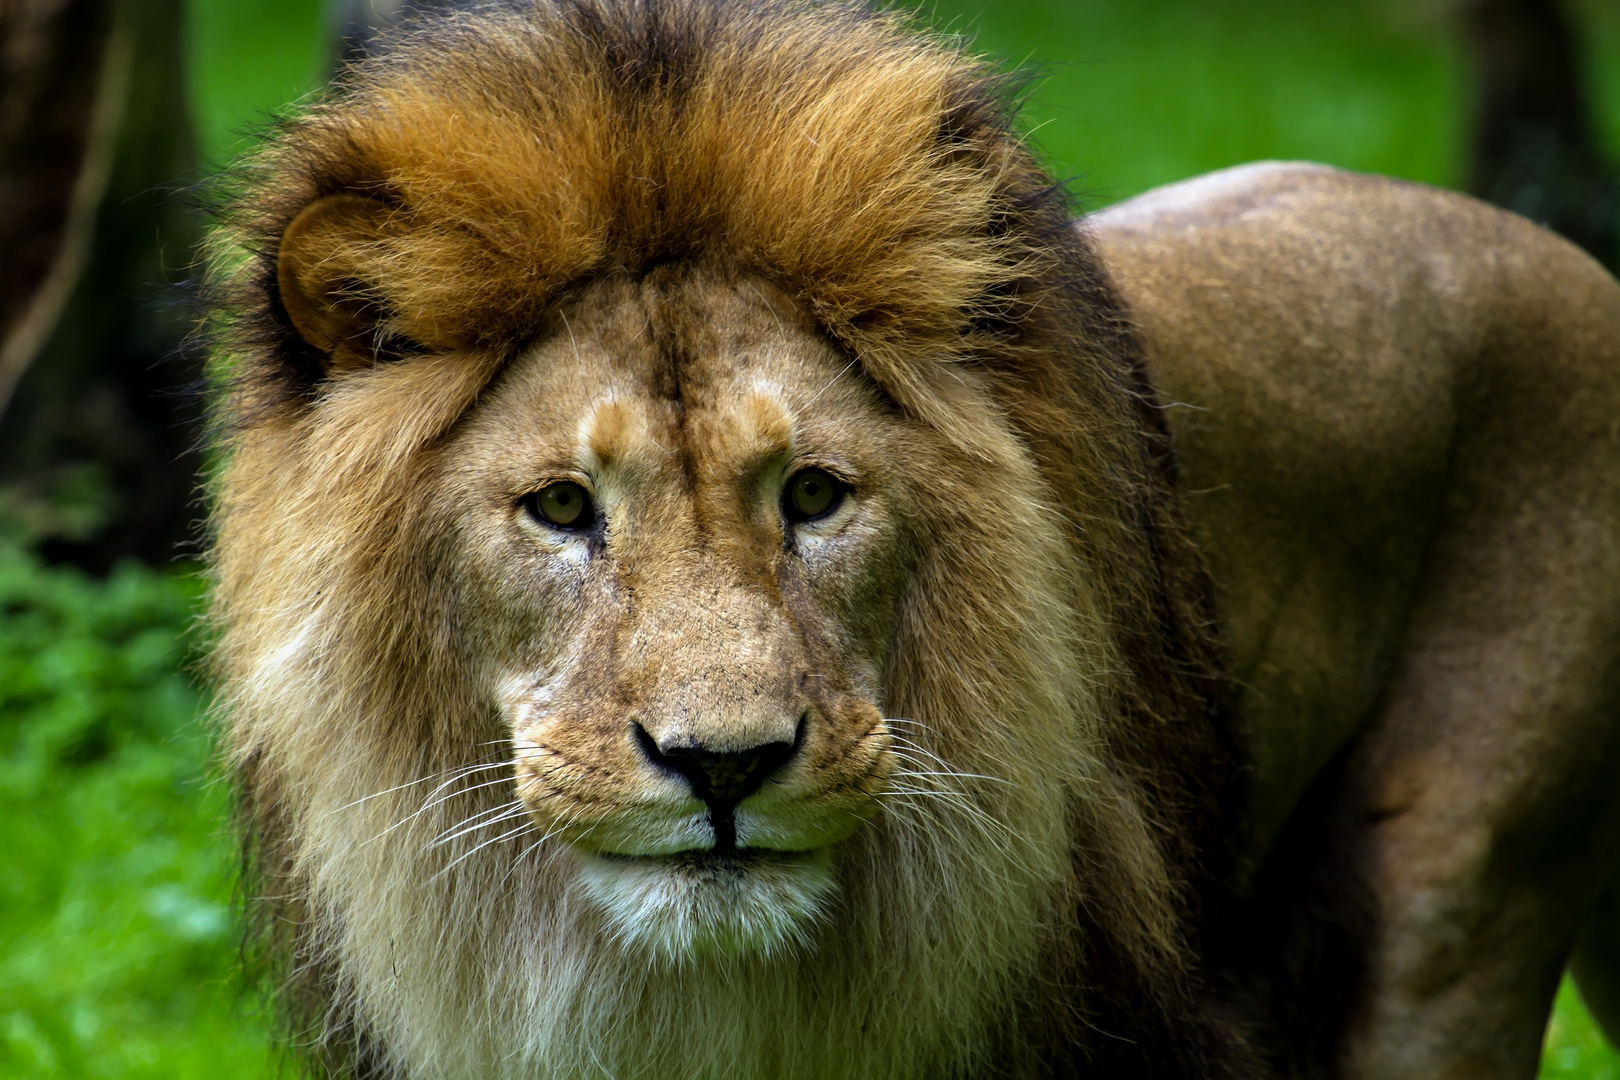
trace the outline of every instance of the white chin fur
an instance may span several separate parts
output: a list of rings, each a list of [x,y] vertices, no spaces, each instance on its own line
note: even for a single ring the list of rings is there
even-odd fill
[[[827,910],[836,888],[829,848],[803,852],[750,852],[737,859],[718,859],[705,853],[649,858],[624,857],[581,852],[581,880],[589,897],[602,908],[616,937],[627,947],[643,950],[664,961],[681,963],[705,957],[766,956],[808,944],[814,927]]]

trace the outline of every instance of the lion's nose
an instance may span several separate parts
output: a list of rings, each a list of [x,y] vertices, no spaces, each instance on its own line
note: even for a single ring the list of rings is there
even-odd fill
[[[649,760],[684,777],[697,797],[708,805],[719,831],[722,818],[729,819],[736,805],[759,789],[767,779],[780,770],[796,755],[803,737],[804,724],[801,719],[793,740],[764,742],[741,750],[716,751],[690,739],[678,737],[661,744],[639,723],[635,723],[635,735],[640,748]]]

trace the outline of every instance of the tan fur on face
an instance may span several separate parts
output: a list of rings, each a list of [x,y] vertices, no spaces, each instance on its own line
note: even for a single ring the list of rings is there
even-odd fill
[[[1007,123],[994,81],[971,58],[857,9],[576,4],[446,20],[367,66],[266,150],[230,228],[246,249],[222,340],[228,461],[217,484],[219,675],[250,828],[322,1054],[415,1076],[924,1076],[993,1061],[1021,1076],[1116,1050],[1087,1048],[1086,1023],[1146,1041],[1165,1060],[1218,1060],[1221,1039],[1194,1017],[1186,886],[1208,856],[1222,752],[1207,698],[1216,664],[1197,565],[1180,538],[1163,451],[1105,282]],[[698,802],[636,750],[634,726],[726,748],[803,736],[798,757],[737,811],[738,843],[773,855],[734,875],[678,860],[710,837]],[[606,523],[595,539],[561,535],[523,516],[523,496],[562,479],[588,487]],[[817,528],[788,529],[779,508],[786,477],[811,464],[849,480],[849,504]]]

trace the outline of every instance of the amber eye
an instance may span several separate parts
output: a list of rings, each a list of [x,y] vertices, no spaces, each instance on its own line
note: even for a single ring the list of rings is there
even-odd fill
[[[525,503],[529,511],[537,520],[557,528],[577,531],[589,528],[595,520],[595,512],[589,495],[580,484],[568,480],[550,484],[526,497]]]
[[[822,469],[808,468],[799,471],[789,478],[783,501],[783,515],[792,523],[806,522],[826,516],[840,506],[848,486]]]

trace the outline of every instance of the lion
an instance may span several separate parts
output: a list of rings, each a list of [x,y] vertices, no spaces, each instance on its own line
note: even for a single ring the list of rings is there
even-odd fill
[[[1527,1076],[1570,941],[1620,857],[1612,784],[1620,510],[1620,286],[1572,247],[1533,225],[1457,195],[1310,166],[1253,166],[1152,193],[1079,222],[1017,131],[1009,81],[959,43],[854,4],[709,0],[536,0],[438,16],[409,26],[276,132],[242,168],[216,238],[213,659],[228,763],[239,787],[253,919],[293,1046],[314,1073],[412,1078],[585,1077]]]

